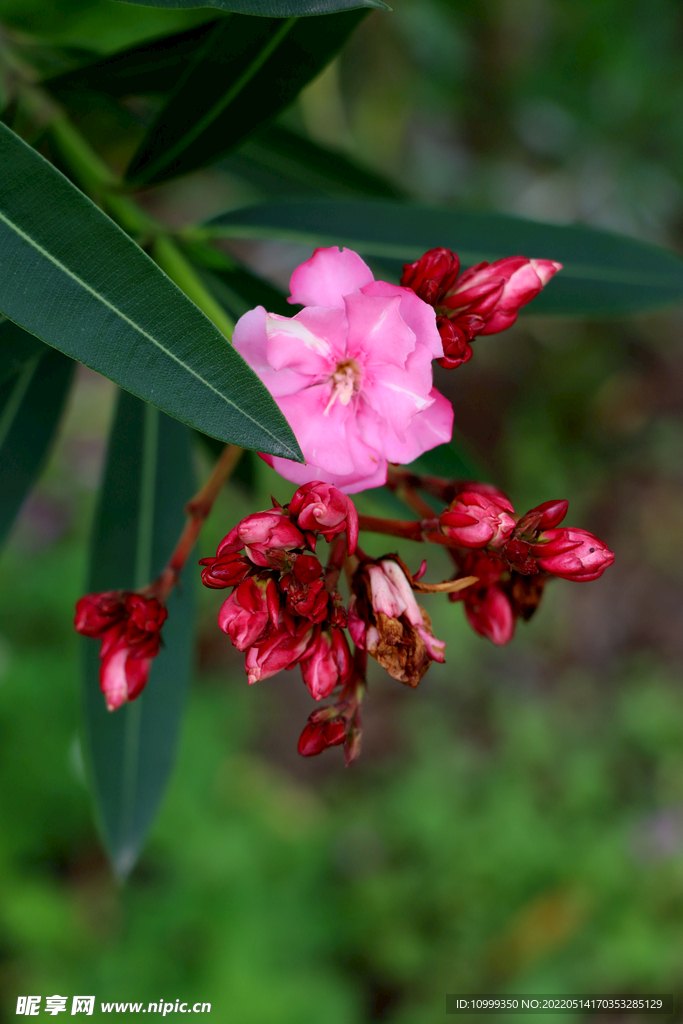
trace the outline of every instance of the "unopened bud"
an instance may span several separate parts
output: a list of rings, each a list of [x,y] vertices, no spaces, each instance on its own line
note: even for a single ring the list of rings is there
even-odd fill
[[[454,285],[459,272],[460,262],[458,256],[453,252],[445,248],[435,248],[427,252],[416,262],[404,265],[401,286],[409,287],[424,301],[431,305],[437,305],[441,296],[449,291]]]
[[[540,568],[553,575],[575,581],[589,581],[599,578],[602,574],[614,561],[614,555],[601,540],[585,530],[573,528],[560,528],[548,530],[540,536],[538,542],[530,547],[531,553],[537,560]]]
[[[510,503],[500,497],[491,497],[471,491],[460,493],[440,517],[440,524],[443,533],[464,547],[477,548],[502,546],[515,528],[515,522],[509,513],[515,511]]]

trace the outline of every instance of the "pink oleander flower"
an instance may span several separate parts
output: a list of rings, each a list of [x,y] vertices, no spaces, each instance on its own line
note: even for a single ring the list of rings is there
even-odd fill
[[[264,581],[248,578],[239,584],[221,607],[218,617],[219,628],[229,636],[233,644],[239,651],[244,652],[261,637],[270,621],[278,622],[279,600],[276,585],[273,580]]]
[[[358,515],[353,502],[337,488],[321,481],[312,481],[297,489],[288,506],[290,513],[296,515],[298,525],[301,530],[312,532],[320,532],[324,539],[329,542],[336,535],[346,529],[349,554],[353,554],[357,545],[358,533]]]
[[[591,581],[597,579],[614,561],[614,555],[601,540],[587,531],[576,528],[559,528],[548,530],[540,535],[538,542],[532,545],[530,550],[542,570],[556,576],[574,581]]]
[[[446,510],[440,515],[440,524],[443,533],[464,547],[477,548],[502,546],[514,530],[516,524],[510,513],[514,513],[513,506],[501,495],[485,495],[481,493],[467,491],[459,494]]]
[[[464,599],[465,609],[468,620],[475,631],[497,645],[505,645],[513,638],[515,626],[515,616],[510,602],[507,595],[499,585],[494,585],[484,589],[475,589],[475,585],[470,589],[474,592]]]
[[[342,630],[334,628],[323,629],[300,662],[304,682],[315,700],[319,700],[329,696],[337,685],[345,682],[351,672],[352,666],[351,656],[346,638]]]
[[[353,585],[354,594],[349,604],[348,625],[352,638],[358,647],[367,650],[395,679],[416,687],[432,661],[444,662],[445,642],[434,638],[428,614],[418,604],[404,568],[394,556],[388,556],[375,563],[362,563],[354,576]]]
[[[167,609],[156,600],[131,591],[113,591],[86,595],[77,602],[74,624],[76,631],[84,635],[101,640],[100,655],[100,687],[105,697],[108,710],[113,711],[128,701],[134,700],[143,690],[147,682],[152,662],[158,653],[161,639],[160,632],[167,615]]]
[[[260,306],[244,315],[237,323],[233,337],[234,345],[270,391],[291,426],[306,460],[306,466],[271,455],[263,457],[284,477],[302,485],[314,477],[350,493],[385,484],[388,462],[407,464],[427,450],[451,439],[453,416],[451,404],[433,387],[431,361],[444,355],[433,308],[419,298],[412,289],[374,280],[370,269],[355,252],[335,248],[317,249],[312,257],[292,273],[290,302],[306,306],[292,318],[271,314]]]

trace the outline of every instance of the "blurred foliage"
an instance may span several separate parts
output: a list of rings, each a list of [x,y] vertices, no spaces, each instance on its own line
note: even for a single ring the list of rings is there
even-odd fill
[[[378,673],[370,681],[363,757],[346,772],[337,751],[303,761],[294,748],[311,703],[296,671],[247,689],[238,657],[214,624],[220,596],[205,591],[196,681],[175,778],[153,837],[127,888],[119,890],[107,870],[91,822],[78,739],[77,641],[71,630],[72,605],[84,586],[86,540],[111,397],[109,384],[82,373],[49,469],[26,506],[0,567],[0,983],[5,1013],[13,1017],[17,993],[91,993],[104,1000],[207,999],[218,1017],[239,1024],[357,1024],[373,1020],[420,1024],[441,1018],[446,991],[683,991],[683,517],[683,365],[680,312],[621,323],[561,323],[528,316],[507,334],[477,339],[473,361],[437,382],[454,401],[457,427],[478,459],[520,510],[553,496],[570,498],[569,522],[598,532],[618,554],[613,570],[588,587],[556,581],[538,614],[507,649],[495,649],[466,629],[461,608],[437,597],[425,601],[449,657],[412,692]],[[388,176],[396,187],[425,199],[450,200],[556,220],[583,220],[674,245],[680,234],[683,131],[681,117],[683,13],[672,0],[452,0],[403,0],[393,15],[369,17],[339,60],[313,84],[285,122]],[[149,205],[179,222],[267,194],[269,185],[236,183],[233,163],[148,192]],[[207,526],[200,553],[205,555],[254,501],[238,481],[225,494]],[[282,284],[301,249],[257,244],[239,250],[258,272]],[[265,506],[269,491],[286,498],[292,490],[255,460],[242,476]],[[142,19],[160,12],[111,4]],[[440,574],[438,555],[430,559],[430,580]],[[413,566],[417,549],[401,551]]]

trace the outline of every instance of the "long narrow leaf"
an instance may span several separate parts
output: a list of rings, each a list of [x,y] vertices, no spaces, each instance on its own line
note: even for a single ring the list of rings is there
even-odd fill
[[[389,263],[395,274],[400,273],[401,262],[414,260],[431,247],[445,246],[458,252],[465,266],[514,254],[558,260],[565,266],[529,308],[534,312],[561,315],[614,315],[669,306],[683,300],[683,261],[671,252],[630,238],[587,227],[550,225],[499,214],[439,209],[379,201],[330,200],[313,202],[274,202],[230,212],[212,220],[210,228],[223,236],[277,239],[320,245],[345,245]]]
[[[117,875],[124,878],[132,869],[160,804],[174,763],[182,715],[191,673],[194,603],[192,570],[183,575],[181,592],[175,591],[168,604],[169,616],[163,628],[164,647],[152,665],[149,681],[140,698],[113,713],[107,712],[98,681],[99,664],[96,642],[84,639],[86,741],[97,814],[106,847]],[[130,395],[122,391],[111,437],[106,470],[93,536],[89,590],[135,589],[149,582],[163,569],[184,522],[183,508],[193,491],[190,430]]]
[[[33,483],[38,476],[46,458],[60,417],[73,375],[75,363],[57,351],[47,349],[44,353],[37,351],[26,361],[21,369],[0,386],[0,543],[3,543]]]
[[[36,337],[23,330],[11,321],[5,318],[0,317],[0,384],[21,370],[29,360],[37,354],[46,350],[46,346]]]
[[[246,15],[268,17],[295,17],[321,15],[361,8],[371,8],[385,10],[392,10],[381,0],[144,0],[144,6],[160,7],[170,9],[213,8],[224,11],[237,12]],[[118,0],[124,3],[139,3],[141,0]]]
[[[157,183],[209,164],[236,147],[291,103],[303,87],[319,73],[338,51],[368,11],[357,10],[319,18],[254,18],[237,14],[219,21],[147,134],[127,171],[127,180],[137,184]]]
[[[223,440],[296,459],[301,457],[292,431],[262,383],[212,323],[124,232],[60,173],[5,126],[0,123],[0,159],[4,171],[0,193],[0,311],[40,339],[107,376],[126,389],[186,423]]]
[[[156,95],[170,93],[176,87],[178,78],[198,48],[204,43],[215,27],[216,21],[211,21],[182,32],[145,42],[139,45],[94,60],[83,66],[48,78],[42,83],[55,95],[62,97],[75,90],[85,90],[105,93],[114,97],[151,94]]]

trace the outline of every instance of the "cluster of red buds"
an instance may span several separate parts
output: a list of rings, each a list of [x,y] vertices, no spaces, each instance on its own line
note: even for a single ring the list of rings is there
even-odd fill
[[[596,580],[614,560],[614,555],[601,540],[583,529],[559,527],[568,510],[567,500],[546,501],[517,519],[507,495],[489,485],[474,483],[461,483],[457,494],[439,518],[440,531],[458,546],[449,548],[459,570],[455,578],[477,576],[477,582],[449,596],[451,600],[464,602],[467,617],[474,630],[500,646],[512,640],[517,618],[528,620],[538,607],[546,581],[553,576],[577,582]]]
[[[337,685],[346,681],[352,672],[352,659],[344,631],[348,618],[336,586],[341,566],[336,557],[325,569],[314,553],[318,535],[329,541],[345,533],[342,554],[355,551],[358,533],[358,517],[353,503],[339,489],[319,481],[299,487],[289,504],[247,516],[221,541],[215,557],[201,559],[203,584],[214,589],[235,587],[219,612],[219,626],[230,638],[235,647],[246,654],[245,665],[249,684],[269,677],[280,671],[300,664],[305,684],[316,701],[328,696]]]
[[[532,300],[563,265],[554,261],[529,259],[525,257],[508,257],[491,263],[483,262],[460,273],[460,262],[456,253],[444,248],[437,248],[426,252],[416,263],[405,264],[401,284],[412,289],[421,299],[434,307],[437,314],[437,325],[444,349],[444,357],[437,361],[445,368],[454,368],[468,361],[472,356],[471,342],[478,335],[499,333],[514,324],[520,308]]]
[[[161,628],[167,617],[167,610],[156,598],[130,591],[110,591],[86,595],[77,602],[74,624],[76,631],[85,636],[101,640],[100,653],[100,686],[105,698],[108,710],[113,711],[139,695],[147,683],[152,661],[159,651],[161,640]]]

